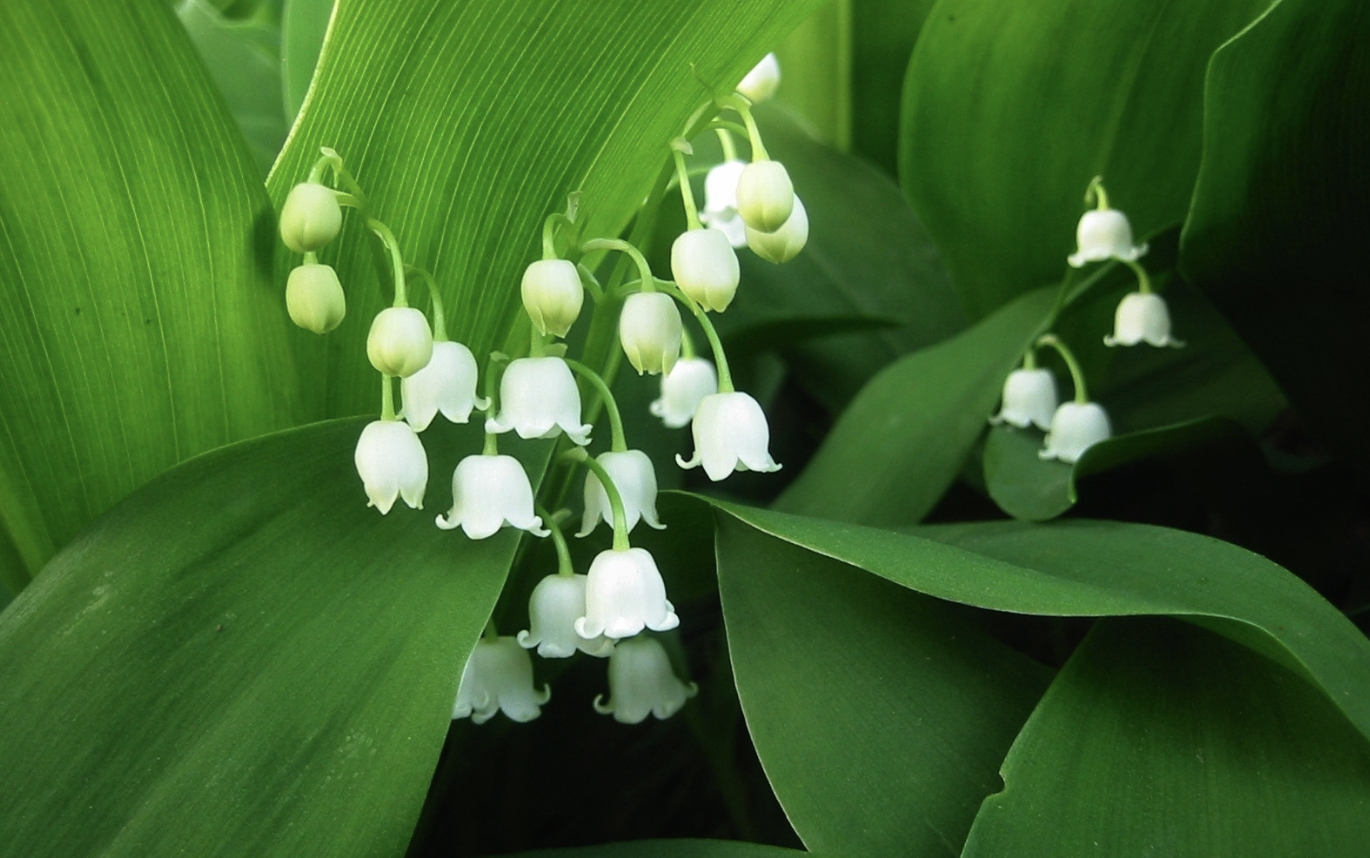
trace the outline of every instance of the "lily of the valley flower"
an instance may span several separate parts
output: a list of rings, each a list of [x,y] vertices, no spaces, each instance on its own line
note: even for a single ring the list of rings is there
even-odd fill
[[[564,337],[577,319],[583,304],[583,288],[575,264],[563,259],[545,259],[530,264],[523,275],[521,289],[523,304],[535,328],[541,333]]]
[[[536,646],[538,655],[544,658],[568,658],[578,650],[595,657],[607,657],[614,647],[614,642],[602,635],[589,639],[580,636],[575,629],[574,623],[586,613],[587,576],[554,574],[546,577],[534,588],[529,604],[530,629],[522,631],[517,636],[518,644],[528,650]]]
[[[293,252],[302,253],[318,251],[334,239],[341,228],[342,214],[335,192],[322,184],[311,182],[296,184],[289,193],[282,209],[279,225],[282,240]]]
[[[1185,344],[1171,336],[1171,320],[1166,303],[1162,297],[1155,292],[1138,292],[1129,293],[1118,305],[1115,316],[1115,327],[1113,335],[1103,337],[1107,346],[1130,346],[1142,342],[1158,347],[1181,347]]]
[[[586,614],[575,621],[574,628],[581,637],[591,639],[604,635],[609,638],[620,639],[638,634],[644,627],[657,631],[665,631],[676,627],[680,623],[672,605],[666,598],[664,583],[652,555],[643,548],[608,549],[600,553],[592,563],[588,574],[586,598]]]
[[[748,394],[738,391],[707,395],[700,403],[693,419],[692,430],[695,446],[694,457],[687,462],[677,454],[677,462],[682,468],[689,469],[702,465],[709,478],[714,481],[720,481],[735,470],[744,471],[772,472],[781,469],[768,452],[769,430],[765,415],[756,400]]]
[[[533,494],[528,476],[516,458],[504,455],[479,454],[466,457],[458,463],[452,478],[453,505],[449,513],[436,517],[436,524],[441,529],[450,530],[460,526],[470,539],[482,539],[493,535],[507,524],[539,536],[547,536],[550,532],[542,527],[542,519],[534,513]]]
[[[625,300],[619,320],[619,337],[625,354],[638,373],[657,374],[670,371],[679,357],[682,341],[682,321],[675,300],[663,292],[639,292],[629,295]]]
[[[1058,406],[1059,398],[1054,375],[1048,368],[1022,369],[1013,370],[1004,382],[1001,411],[989,420],[995,424],[1006,422],[1021,429],[1033,424],[1044,430],[1048,429]]]
[[[658,719],[666,719],[681,709],[687,700],[697,694],[698,689],[695,683],[683,683],[672,671],[668,656],[659,641],[646,635],[619,641],[610,657],[608,672],[610,698],[606,703],[601,695],[596,697],[593,706],[600,714],[611,714],[619,723],[638,724],[652,714]]]
[[[465,345],[450,341],[434,342],[431,359],[425,367],[402,381],[403,406],[401,416],[419,432],[425,431],[439,411],[452,423],[467,423],[473,408],[489,408],[489,401],[476,395],[478,372],[474,356]]]
[[[749,71],[739,83],[736,89],[753,103],[767,100],[773,96],[780,82],[781,72],[778,61],[774,53],[769,53]]]
[[[355,448],[354,462],[369,500],[368,506],[375,506],[383,515],[389,512],[397,497],[401,497],[410,508],[422,509],[428,474],[428,459],[419,438],[408,424],[393,420],[379,420],[369,423],[364,429]]]
[[[1148,248],[1146,243],[1134,246],[1132,230],[1128,219],[1123,212],[1115,209],[1097,209],[1084,212],[1077,227],[1077,252],[1068,257],[1069,265],[1079,268],[1092,261],[1099,261],[1114,258],[1124,261],[1133,261],[1145,254]]]
[[[419,371],[429,363],[433,350],[433,337],[426,316],[418,310],[410,307],[389,307],[379,312],[373,321],[367,340],[367,355],[374,368],[386,375],[405,378]]]
[[[712,363],[705,358],[680,358],[668,374],[663,374],[661,382],[661,396],[649,405],[650,412],[670,428],[681,428],[692,420],[700,402],[707,396],[718,393],[718,379]]]
[[[693,229],[680,234],[673,243],[671,254],[671,265],[673,277],[682,291],[705,309],[717,312],[723,312],[735,297],[740,277],[740,269],[737,256],[725,233],[712,229]]]
[[[1111,437],[1111,425],[1105,410],[1096,402],[1066,402],[1059,406],[1052,418],[1043,449],[1038,452],[1041,459],[1056,459],[1069,464],[1075,463],[1089,447]]]
[[[780,229],[789,218],[793,210],[795,197],[792,182],[785,167],[777,161],[763,160],[749,163],[740,174],[736,192],[739,214],[746,225],[758,231],[770,233]]]
[[[705,226],[723,233],[734,249],[746,245],[746,228],[737,211],[737,184],[747,163],[736,158],[719,164],[710,169],[704,181],[705,205],[698,215]]]
[[[293,269],[288,278],[286,290],[286,303],[289,316],[297,326],[318,334],[329,333],[340,324],[346,314],[346,302],[344,293],[335,270],[331,266],[315,263],[305,263]]]
[[[782,226],[774,232],[766,233],[749,227],[745,228],[746,244],[760,257],[776,264],[787,262],[796,256],[806,244],[809,231],[809,223],[806,211],[799,197],[795,195],[792,213]]]
[[[464,667],[452,715],[453,720],[468,717],[476,724],[483,724],[500,711],[513,721],[528,722],[540,716],[540,707],[548,702],[552,693],[546,685],[539,691],[534,687],[531,656],[510,636],[500,636],[496,638],[481,638]]]
[[[623,501],[627,531],[631,531],[640,519],[654,529],[664,529],[658,518],[656,509],[657,481],[651,459],[641,450],[628,450],[617,452],[606,452],[599,455],[597,460],[609,474]],[[611,506],[606,491],[595,472],[587,469],[584,491],[584,511],[581,529],[577,535],[583,537],[589,534],[600,520],[611,526],[613,522]]]
[[[581,402],[579,392],[570,369],[561,357],[531,357],[513,360],[506,369],[500,385],[500,409],[497,416],[486,421],[486,431],[495,434],[514,431],[522,438],[551,438],[563,432],[575,443],[582,446],[588,443],[591,425],[581,423]]]

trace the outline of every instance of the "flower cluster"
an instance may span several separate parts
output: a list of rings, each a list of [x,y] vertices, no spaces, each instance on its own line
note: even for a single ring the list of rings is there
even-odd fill
[[[1083,372],[1072,351],[1053,333],[1039,338],[1023,357],[1023,366],[1010,373],[1004,383],[1001,410],[989,420],[1021,428],[1034,426],[1047,432],[1039,456],[1073,464],[1092,446],[1112,436],[1112,425],[1103,406],[1089,399]],[[1146,269],[1137,261],[1148,251],[1147,243],[1135,244],[1130,222],[1124,212],[1111,208],[1101,179],[1095,177],[1086,192],[1086,202],[1093,201],[1096,207],[1082,215],[1077,228],[1077,249],[1066,261],[1076,269],[1091,262],[1116,260],[1130,267],[1138,278],[1138,290],[1123,297],[1116,310],[1114,332],[1102,338],[1107,346],[1130,346],[1144,342],[1155,347],[1180,347],[1184,344],[1172,336],[1169,311],[1163,298],[1154,292]],[[1075,394],[1074,401],[1060,403],[1056,383],[1051,370],[1037,366],[1036,348],[1049,347],[1058,352],[1071,373]]]
[[[578,195],[544,221],[541,258],[526,265],[519,289],[530,332],[526,353],[491,353],[483,372],[470,348],[449,339],[439,283],[422,269],[405,263],[396,235],[368,211],[364,194],[337,153],[325,148],[306,180],[291,190],[280,217],[282,241],[306,257],[287,282],[287,310],[299,326],[321,334],[334,330],[346,315],[342,286],[334,270],[316,257],[343,228],[343,209],[357,209],[379,241],[393,279],[394,301],[373,318],[366,341],[367,357],[382,378],[381,414],[361,431],[354,460],[370,505],[387,515],[398,500],[420,510],[429,481],[428,457],[420,437],[437,419],[466,424],[474,411],[483,414],[484,447],[460,459],[452,474],[452,506],[434,521],[443,530],[461,530],[471,540],[491,538],[508,528],[554,541],[559,567],[536,584],[528,603],[529,626],[515,636],[501,636],[492,621],[463,666],[452,716],[482,723],[500,711],[517,722],[537,718],[551,691],[536,689],[530,650],[547,659],[585,655],[608,659],[609,697],[595,700],[595,709],[625,723],[671,716],[697,689],[677,677],[659,635],[680,625],[655,556],[630,540],[638,523],[659,529],[656,470],[647,453],[630,447],[605,368],[617,364],[597,354],[597,367],[569,358],[566,341],[588,307],[616,330],[621,354],[639,374],[660,375],[661,396],[649,410],[671,428],[691,427],[695,453],[676,462],[684,469],[699,467],[715,482],[737,471],[775,471],[780,467],[769,454],[769,426],[759,402],[733,386],[726,357],[709,315],[727,310],[741,282],[737,248],[745,244],[768,261],[784,262],[799,252],[807,239],[809,221],[785,168],[768,156],[749,106],[773,92],[780,72],[773,56],[765,58],[733,94],[711,105],[740,117],[750,145],[750,163],[737,158],[729,121],[715,120],[727,157],[708,173],[704,213],[697,211],[684,158],[694,150],[684,137],[670,145],[688,224],[669,254],[672,280],[658,279],[635,244],[616,237],[583,238]],[[511,435],[528,440],[552,439],[557,446],[553,469],[585,468],[579,536],[590,536],[602,521],[612,532],[612,546],[598,553],[583,575],[575,570],[562,530],[572,511],[560,508],[567,479],[549,479],[537,487],[518,457],[499,451],[500,440]],[[625,253],[634,264],[602,286],[595,273],[607,252]],[[609,448],[593,456],[586,451],[600,410],[608,420]],[[432,317],[408,303],[408,286],[422,279],[432,303]],[[709,344],[712,360],[696,355],[682,307]],[[708,121],[702,110],[689,125],[693,131]],[[400,404],[396,409],[394,379],[400,380]]]

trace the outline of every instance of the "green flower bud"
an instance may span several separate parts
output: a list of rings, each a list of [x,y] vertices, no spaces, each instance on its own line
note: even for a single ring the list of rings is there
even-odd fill
[[[342,213],[334,191],[319,183],[299,183],[292,188],[282,209],[279,226],[282,240],[293,252],[302,253],[317,251],[327,245],[340,231],[342,220]]]
[[[716,229],[699,229],[687,231],[678,236],[672,246],[671,263],[673,277],[682,291],[708,311],[723,312],[734,298],[740,278],[739,262],[726,234]]]
[[[746,227],[746,238],[748,246],[760,257],[775,264],[784,263],[795,257],[803,248],[807,242],[809,227],[806,211],[800,199],[796,195],[792,213],[782,226],[773,233],[760,232],[750,227]]]
[[[532,263],[526,269],[522,280],[521,291],[524,306],[535,328],[541,333],[564,337],[577,319],[583,305],[583,289],[575,264],[563,259],[548,259]]]
[[[300,327],[318,334],[325,334],[336,328],[344,318],[346,310],[345,296],[336,273],[331,266],[311,263],[296,267],[289,275],[286,290],[286,302],[289,315],[293,322]]]
[[[412,375],[425,367],[431,359],[433,348],[432,334],[426,317],[417,309],[406,307],[390,307],[377,314],[370,329],[367,342],[367,354],[372,365],[383,374],[404,378]]]
[[[791,215],[795,197],[792,183],[784,166],[777,161],[755,161],[746,166],[739,177],[737,189],[738,212],[746,225],[761,232],[770,233],[779,229]]]
[[[630,362],[640,375],[645,372],[651,374],[669,373],[679,357],[682,341],[682,321],[674,299],[662,292],[637,292],[626,297],[621,313],[619,330],[621,345]]]

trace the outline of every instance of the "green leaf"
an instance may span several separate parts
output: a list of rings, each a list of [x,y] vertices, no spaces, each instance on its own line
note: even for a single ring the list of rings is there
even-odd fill
[[[981,0],[940,0],[925,23],[911,61],[904,91],[899,173],[907,193],[942,252],[971,317],[983,317],[1017,295],[1061,278],[1083,207],[1082,196],[1092,176],[1104,176],[1112,205],[1126,212],[1142,238],[1184,218],[1199,165],[1204,71],[1211,52],[1269,5],[1270,0],[1204,0],[1196,2],[1053,0],[1031,3],[986,3]]]
[[[1155,618],[1100,622],[1063,669],[1004,762],[1005,791],[988,800],[976,821],[964,854],[970,858],[1000,856],[1259,855],[1263,856],[1354,855],[1363,850],[1370,828],[1370,749],[1333,706],[1300,678],[1242,647],[1193,627]]]
[[[649,858],[746,858],[798,858],[809,853],[780,847],[735,841],[713,840],[671,839],[613,843],[577,848],[541,850],[509,854],[506,858]]]
[[[914,534],[805,518],[711,501],[719,509],[772,536],[885,577],[901,585],[938,598],[992,610],[1052,616],[1103,616],[1153,614],[1190,618],[1234,639],[1295,670],[1324,691],[1363,734],[1370,739],[1370,642],[1344,616],[1301,581],[1274,563],[1237,547],[1204,536],[1149,526],[1079,520],[1044,525],[1016,522],[977,523],[919,528]]]
[[[73,534],[124,495],[177,461],[232,441],[291,425],[300,416],[279,291],[257,265],[257,242],[266,240],[268,206],[247,153],[173,12],[164,5],[127,0],[0,3],[0,55],[6,57],[7,81],[0,93],[0,164],[0,294],[0,371],[6,379],[0,399],[0,519],[26,566],[6,578],[16,590]]]
[[[897,171],[902,89],[910,58],[935,0],[859,0],[852,4],[852,43],[850,52],[852,100],[852,150],[875,164],[892,177]]]
[[[878,370],[901,356],[945,339],[966,327],[966,318],[936,249],[894,184],[864,163],[817,143],[780,110],[757,109],[769,154],[786,165],[810,216],[810,238],[804,250],[790,262],[777,266],[745,250],[739,252],[743,277],[736,302],[718,320],[719,330],[734,338],[751,337],[753,328],[783,319],[835,319],[863,317],[894,321],[878,334],[837,331],[823,341],[800,342],[785,350],[797,381],[833,410],[840,410]]]
[[[1364,171],[1340,167],[1361,162],[1370,144],[1370,124],[1361,95],[1370,84],[1370,62],[1358,38],[1370,24],[1365,5],[1354,0],[1326,3],[1285,0],[1214,55],[1207,81],[1203,163],[1182,242],[1182,267],[1202,287],[1266,364],[1314,433],[1334,451],[1365,463],[1364,427],[1370,422],[1370,400],[1361,381],[1370,371],[1362,325],[1370,310],[1360,249],[1365,239],[1363,201],[1370,193],[1370,180]]]
[[[434,460],[427,513],[399,506],[384,518],[368,507],[350,458],[363,423],[349,419],[228,447],[179,466],[131,496],[74,541],[0,618],[0,781],[6,848],[23,855],[401,855],[416,821],[445,734],[461,668],[501,589],[517,540],[510,531],[480,543],[433,527],[431,510],[447,501],[443,480],[461,452],[479,449],[479,434],[467,429],[424,433]]]
[[[807,847],[819,852],[852,856],[957,855],[982,799],[999,788],[997,767],[1046,685],[1048,670],[989,637],[966,612],[765,534],[723,511],[717,515],[718,574],[733,670],[748,729],[777,796]]]
[[[720,0],[666,7],[632,0],[551,6],[539,0],[458,4],[437,0],[380,3],[340,0],[320,61],[314,87],[267,185],[279,207],[291,185],[305,178],[322,145],[338,149],[367,193],[372,213],[395,231],[407,261],[432,271],[442,288],[452,336],[482,355],[502,343],[520,309],[518,285],[525,265],[537,259],[543,218],[565,208],[567,194],[581,190],[585,236],[616,234],[627,223],[659,178],[664,183],[669,141],[681,133],[692,111],[711,97],[704,86],[726,92],[773,43],[817,6],[817,0],[790,3]],[[374,410],[374,373],[360,356],[360,344],[390,285],[375,241],[352,223],[322,257],[337,268],[349,297],[349,315],[328,342],[359,345],[333,349],[306,333],[293,338],[321,415]],[[279,283],[297,260],[282,250],[276,262]]]
[[[908,356],[889,366],[869,383],[846,410],[811,463],[776,504],[777,509],[800,514],[875,525],[912,524],[924,517],[951,484],[997,403],[1006,376],[1038,333],[1050,310],[1055,290],[1044,289],[1025,296],[963,333],[943,343]]]
[[[281,50],[281,75],[283,79],[286,116],[292,120],[297,116],[303,105],[312,81],[334,7],[334,0],[284,0],[282,15]]]

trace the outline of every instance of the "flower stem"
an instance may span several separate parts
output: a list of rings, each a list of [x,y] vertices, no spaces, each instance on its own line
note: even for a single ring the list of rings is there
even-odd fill
[[[715,100],[720,109],[732,109],[741,117],[745,125],[752,151],[752,162],[758,162],[770,160],[761,138],[760,133],[750,109],[750,105],[746,98],[736,93]]]
[[[693,359],[697,356],[693,339],[687,329],[682,328],[681,355],[681,359]]]
[[[359,208],[366,208],[365,196],[359,185],[347,170],[341,156],[334,150],[328,147],[321,147],[321,157],[315,166],[321,178],[322,172],[322,164],[326,163],[333,170],[335,181],[342,184],[346,189],[357,198]],[[311,178],[315,171],[311,170]]]
[[[595,305],[599,305],[604,299],[605,293],[594,274],[588,267],[582,263],[578,263],[577,268],[582,285],[590,294]]]
[[[1038,347],[1050,347],[1056,350],[1065,362],[1071,375],[1075,392],[1074,401],[1080,404],[1088,403],[1089,401],[1084,374],[1076,358],[1069,348],[1055,334],[1048,334],[1039,338],[1034,345]]]
[[[584,243],[581,247],[583,252],[591,252],[597,250],[616,250],[627,253],[637,265],[642,282],[641,291],[650,292],[654,290],[655,281],[648,262],[638,248],[629,242],[619,239],[598,238]]]
[[[535,511],[542,519],[550,531],[557,555],[558,561],[558,575],[569,577],[574,576],[574,569],[571,559],[568,545],[557,518],[549,513],[542,504],[535,504]]]
[[[687,220],[687,227],[690,231],[702,228],[687,168],[685,162],[684,155],[693,151],[688,142],[682,138],[677,138],[671,142],[671,148]]]
[[[1144,267],[1139,263],[1134,260],[1124,260],[1127,265],[1136,273],[1139,281],[1139,291],[1143,294],[1148,294],[1153,291],[1150,279]]]
[[[1085,200],[1086,204],[1096,203],[1097,210],[1105,210],[1109,209],[1108,197],[1102,183],[1103,181],[1101,176],[1096,176],[1091,181],[1086,191]]]
[[[547,216],[544,221],[542,236],[542,260],[551,260],[560,258],[556,250],[555,235],[557,225],[564,224],[571,229],[575,229],[575,222],[566,214],[558,212]]]
[[[382,396],[381,419],[387,421],[392,421],[396,420],[396,414],[394,406],[394,398],[392,380],[392,376],[382,374]]]
[[[444,308],[435,278],[424,269],[411,265],[405,264],[405,270],[410,274],[416,274],[423,278],[428,289],[433,308],[433,342],[442,342],[447,340]]]
[[[663,282],[657,286],[689,309],[702,328],[709,342],[717,369],[720,393],[726,393],[735,391],[732,381],[729,366],[720,340],[714,327],[705,312],[700,307],[673,284]]]
[[[591,457],[581,447],[575,447],[563,454],[564,458],[573,461],[580,461],[595,474],[606,492],[612,512],[613,524],[613,550],[624,551],[631,547],[628,537],[625,508],[618,488],[606,469],[595,458]]]
[[[621,415],[614,396],[604,379],[586,365],[571,359],[564,359],[565,363],[574,371],[589,382],[595,389],[605,406],[611,426],[611,452],[623,452],[627,450]]]
[[[408,307],[405,284],[405,265],[402,258],[397,241],[393,233],[385,224],[374,218],[369,218],[366,225],[379,237],[390,255],[395,283],[395,290],[394,307]]]
[[[1037,368],[1036,349],[1030,346],[1023,356],[1023,361],[1022,365],[1024,370],[1033,370]]]

